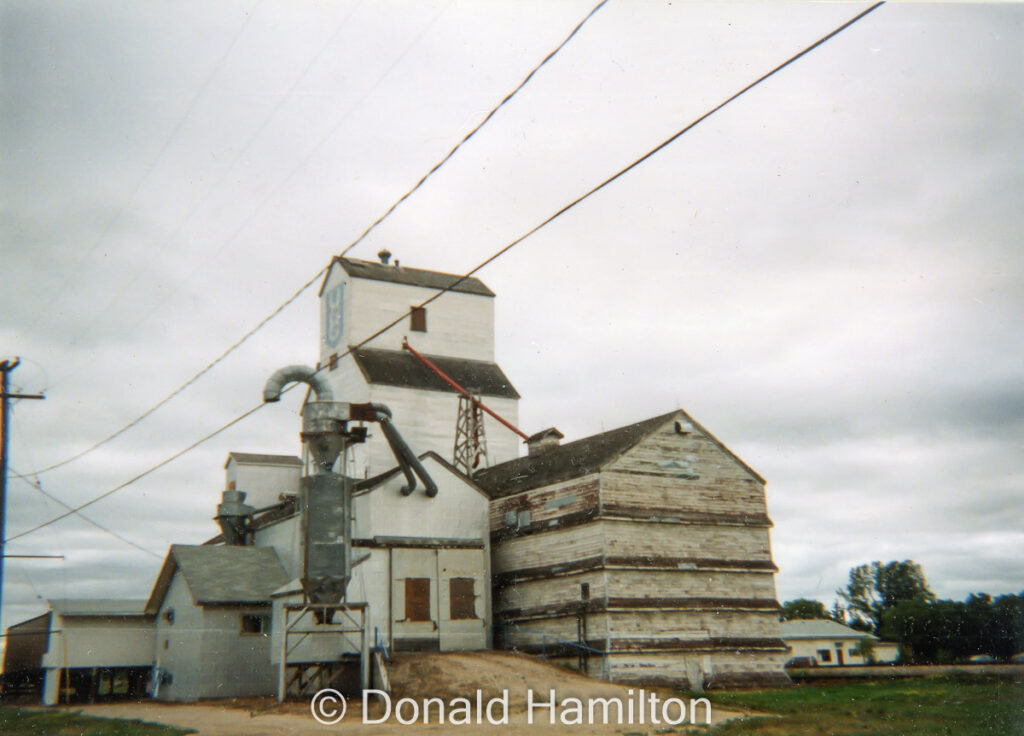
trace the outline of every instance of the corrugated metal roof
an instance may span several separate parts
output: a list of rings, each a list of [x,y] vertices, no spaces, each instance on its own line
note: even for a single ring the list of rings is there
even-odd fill
[[[229,452],[225,468],[232,458],[238,463],[243,464],[268,465],[276,465],[301,466],[302,462],[299,457],[291,455],[261,454],[255,453],[233,452]]]
[[[819,619],[783,621],[780,625],[782,639],[846,639],[853,638],[860,639],[864,638],[879,639],[872,634],[859,631],[835,621]]]
[[[673,412],[555,447],[539,455],[523,457],[488,468],[474,475],[473,479],[493,498],[500,498],[526,490],[543,486],[596,472],[603,466],[629,449],[675,416],[678,412]]]
[[[352,353],[354,360],[369,383],[455,393],[454,389],[423,363],[410,353],[403,351],[359,348]],[[519,395],[499,366],[490,362],[439,356],[426,356],[457,383],[472,392],[487,396],[518,399]]]
[[[463,278],[459,275],[394,265],[386,265],[376,262],[336,257],[332,263],[340,263],[348,275],[353,277],[429,288],[438,290],[447,288],[451,291],[491,297],[496,296],[485,284],[475,277]],[[326,275],[323,284],[327,283]]]
[[[146,600],[134,599],[52,599],[47,602],[55,612],[62,616],[138,616],[145,615]]]

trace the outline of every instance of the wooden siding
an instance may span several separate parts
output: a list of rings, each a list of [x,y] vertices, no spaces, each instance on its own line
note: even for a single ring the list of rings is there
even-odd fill
[[[605,552],[610,556],[648,556],[655,558],[664,556],[684,558],[712,557],[724,560],[734,559],[741,560],[771,562],[769,534],[767,529],[725,526],[712,524],[688,525],[682,530],[680,525],[665,523],[649,523],[633,520],[602,520],[606,542]]]
[[[519,493],[491,502],[490,524],[495,576],[495,618],[501,624],[503,645],[562,658],[571,667],[581,662],[573,641],[606,652],[612,679],[628,682],[656,682],[686,686],[694,680],[724,684],[784,683],[785,646],[781,638],[763,480],[697,426],[685,434],[676,433],[675,422],[670,420],[596,474]],[[592,674],[600,674],[600,656],[585,665]],[[590,585],[590,601],[581,602],[580,584]]]
[[[772,573],[765,571],[729,572],[697,570],[608,569],[606,575],[608,596],[613,597],[661,598],[666,597],[761,599],[776,600],[776,594]]]
[[[577,517],[589,511],[596,511],[599,503],[599,491],[600,485],[598,476],[594,474],[493,501],[490,505],[490,528],[493,533],[500,533],[508,530],[510,526],[506,521],[506,514],[529,512],[529,526],[546,525],[553,520]]]
[[[604,599],[606,595],[604,572],[598,569],[565,576],[537,579],[512,583],[498,588],[495,610],[498,615],[510,610],[527,610],[545,606],[562,606],[577,605],[581,600],[581,585],[589,585],[590,600]]]
[[[493,546],[493,569],[496,574],[500,574],[504,571],[570,562],[603,554],[603,538],[601,524],[595,520],[590,523],[505,539]]]

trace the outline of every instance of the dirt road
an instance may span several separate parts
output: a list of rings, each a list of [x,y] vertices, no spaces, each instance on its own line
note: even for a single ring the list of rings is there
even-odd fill
[[[337,734],[341,736],[412,736],[425,733],[447,733],[462,736],[493,736],[497,734],[518,733],[533,736],[554,736],[569,733],[579,736],[601,736],[630,733],[662,734],[681,733],[691,730],[699,731],[701,727],[673,728],[662,725],[583,725],[577,726],[551,725],[545,720],[528,725],[525,712],[510,713],[509,724],[500,726],[480,725],[423,724],[403,725],[393,720],[382,724],[363,724],[357,708],[336,725],[320,725],[308,711],[304,714],[292,711],[278,712],[270,710],[259,713],[221,705],[207,704],[165,704],[145,702],[82,706],[69,710],[80,710],[87,715],[140,720],[194,730],[201,736],[297,736],[301,734]],[[712,720],[715,724],[738,717],[742,714],[713,709]]]
[[[568,732],[582,736],[624,734],[671,734],[685,729],[651,721],[649,707],[640,722],[639,690],[581,675],[528,656],[502,652],[436,653],[397,656],[390,664],[393,709],[401,698],[410,698],[421,707],[425,698],[440,698],[446,707],[446,723],[438,723],[439,704],[434,704],[430,720],[425,723],[422,714],[411,724],[398,723],[394,713],[383,723],[364,722],[384,718],[384,704],[371,701],[365,720],[359,698],[347,704],[346,716],[335,725],[320,724],[312,715],[309,701],[278,704],[272,699],[254,699],[177,704],[151,702],[106,704],[78,707],[87,715],[136,719],[196,730],[202,736],[282,736],[329,733],[347,736],[411,736],[424,733],[450,733],[462,736],[493,736],[500,733],[519,733],[540,736],[554,736]],[[474,706],[471,724],[457,723],[452,698],[468,698],[474,705],[479,691],[482,704],[498,697],[507,703],[508,725],[490,725],[483,715],[478,725]],[[581,725],[564,725],[563,716],[573,717],[564,707],[552,709],[534,707],[532,724],[529,720],[529,691],[535,703],[549,702],[554,689],[558,704],[569,698],[579,699],[584,707]],[[610,724],[603,723],[603,704],[596,699],[617,700],[623,704],[624,724],[617,723],[617,706],[611,706]],[[712,724],[742,716],[737,713],[712,708]],[[647,690],[645,700],[653,693],[662,701],[678,694],[662,690]],[[669,718],[679,719],[678,705],[668,710]],[[595,701],[597,718],[590,719],[589,703]],[[499,720],[503,711],[500,701],[492,712]],[[701,707],[698,722],[704,724],[706,716]],[[684,698],[685,705],[689,722],[690,699]],[[337,708],[337,703],[328,703],[327,714]],[[633,701],[633,718],[629,717],[628,702]],[[404,720],[412,720],[408,706],[404,712]],[[553,709],[555,724],[550,722]],[[707,697],[714,704],[714,694]]]

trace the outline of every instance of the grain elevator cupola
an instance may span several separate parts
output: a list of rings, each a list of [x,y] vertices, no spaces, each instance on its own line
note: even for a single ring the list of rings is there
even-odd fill
[[[416,452],[433,451],[462,467],[458,447],[467,447],[465,472],[518,457],[521,439],[506,427],[517,425],[519,394],[495,360],[495,294],[480,279],[401,265],[387,249],[380,250],[377,262],[337,257],[331,263],[320,290],[321,310],[320,364],[325,382],[349,401],[382,403],[391,407],[400,418],[403,434]],[[387,470],[394,463],[384,433],[377,427],[369,426],[366,444],[353,447],[349,459],[352,476],[368,477]],[[464,388],[506,422],[485,414],[475,417],[479,424],[466,431],[466,400],[454,384]],[[436,371],[403,347],[405,341],[421,356],[427,358]],[[449,290],[429,303],[423,303],[445,288]],[[395,326],[374,337],[377,332],[392,322]]]

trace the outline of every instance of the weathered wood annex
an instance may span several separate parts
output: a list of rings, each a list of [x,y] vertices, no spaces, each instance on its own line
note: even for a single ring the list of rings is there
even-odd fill
[[[504,646],[561,656],[566,663],[579,664],[591,674],[621,681],[712,687],[786,682],[782,667],[786,651],[780,632],[763,479],[683,411],[677,411],[561,446],[554,430],[536,435],[528,456],[481,471],[474,479],[492,495],[490,519],[493,556],[495,628]],[[566,642],[580,643],[594,651],[585,653]]]

